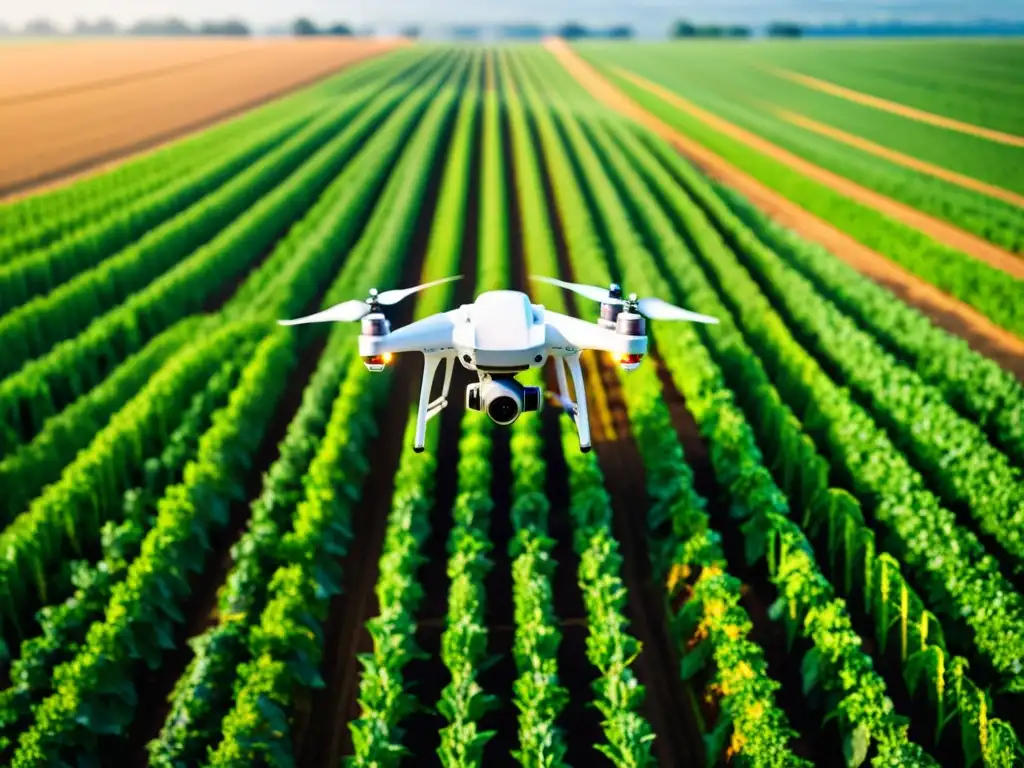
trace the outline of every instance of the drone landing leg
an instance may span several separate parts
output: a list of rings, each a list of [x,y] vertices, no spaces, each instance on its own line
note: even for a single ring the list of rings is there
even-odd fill
[[[445,356],[438,353],[424,353],[424,366],[417,415],[416,434],[413,448],[416,453],[422,453],[425,448],[426,426],[427,420],[441,410],[446,403],[445,396],[450,379],[452,365],[448,363],[445,381],[445,392],[439,400],[431,403],[429,399],[432,385],[437,368]]]
[[[576,424],[580,441],[581,452],[588,453],[591,449],[590,430],[584,379],[580,361],[580,356],[578,352],[565,358],[565,362],[569,367],[573,380],[573,386],[576,398]],[[559,386],[564,386],[561,380]],[[564,382],[564,373],[562,378]]]

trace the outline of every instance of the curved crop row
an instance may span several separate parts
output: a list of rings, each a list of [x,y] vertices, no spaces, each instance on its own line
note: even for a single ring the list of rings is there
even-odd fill
[[[213,426],[200,440],[196,459],[184,470],[184,481],[170,489],[159,503],[155,525],[148,533],[123,582],[115,587],[103,622],[91,626],[84,645],[74,659],[55,670],[56,691],[36,709],[34,725],[22,734],[11,762],[12,768],[24,768],[58,761],[69,752],[91,752],[99,734],[121,734],[133,722],[136,697],[130,669],[140,662],[158,668],[174,625],[185,620],[179,609],[189,589],[189,575],[202,570],[211,531],[226,523],[229,502],[238,500],[241,475],[258,447],[296,360],[293,334],[282,329],[266,336],[258,345],[227,405],[213,417]]]
[[[245,212],[263,204],[288,185],[296,185],[302,194],[292,196],[304,202],[312,202],[359,149],[361,141],[380,121],[388,106],[378,106],[373,97],[390,104],[380,95],[380,87],[366,86],[341,102],[211,194],[176,215],[121,252],[103,261],[98,267],[80,274],[48,295],[39,298],[0,318],[0,342],[10,346],[11,354],[6,357],[0,375],[7,375],[26,361],[43,354],[88,319],[101,315],[107,308],[128,298],[130,304],[145,285],[151,290],[211,250],[216,250],[225,235],[245,223]],[[396,99],[409,91],[410,85],[383,90]],[[369,105],[364,111],[369,119],[352,120]],[[182,262],[182,253],[191,255]]]
[[[160,454],[176,417],[230,352],[244,341],[266,334],[266,322],[237,322],[218,329],[210,323],[196,330],[199,341],[172,359],[111,420],[63,471],[58,481],[48,486],[30,507],[0,533],[0,546],[5,556],[0,562],[0,620],[4,625],[4,636],[21,635],[25,614],[40,604],[47,604],[53,572],[63,558],[81,554],[87,544],[99,539],[102,526],[110,519],[115,519],[117,504],[124,491],[136,484],[142,463],[148,457]]]
[[[161,367],[191,339],[202,321],[198,317],[184,320],[158,336],[140,351],[125,361],[110,377],[59,414],[46,421],[40,433],[29,443],[15,448],[17,441],[10,435],[7,441],[10,452],[0,462],[0,482],[6,491],[0,498],[0,526],[5,525],[24,510],[27,504],[48,484],[58,478],[63,470],[113,416],[145,383]]]
[[[759,444],[766,453],[777,457],[770,469],[787,494],[794,510],[802,509],[804,528],[827,552],[830,572],[849,600],[859,591],[863,594],[864,611],[872,617],[882,654],[894,634],[900,641],[899,664],[912,692],[918,691],[927,677],[927,694],[937,718],[935,742],[952,717],[959,712],[963,744],[975,746],[993,766],[1020,744],[1008,724],[991,717],[991,702],[967,676],[965,660],[947,654],[941,626],[903,576],[896,560],[876,546],[874,533],[866,524],[858,501],[844,492],[828,488],[828,466],[773,386],[699,268],[691,259],[675,258],[669,261],[669,270],[691,301],[695,299],[724,321],[719,332],[707,335],[708,344],[728,378],[735,380],[742,407],[748,413]],[[694,209],[669,185],[667,205],[678,213],[703,254],[722,247],[709,222],[694,214]],[[787,521],[776,516],[748,529],[753,542],[774,536],[790,535]],[[649,165],[629,136],[613,131],[642,170]],[[751,311],[771,317],[757,301],[747,298]],[[727,282],[738,290],[743,283],[734,275]]]
[[[123,495],[124,520],[118,524],[108,520],[101,533],[102,558],[95,564],[85,560],[75,562],[72,567],[75,590],[64,602],[44,608],[38,613],[41,634],[23,642],[19,656],[10,669],[11,686],[0,692],[0,761],[9,762],[17,733],[23,730],[39,702],[53,693],[53,669],[73,658],[79,651],[91,625],[101,620],[114,588],[124,580],[131,562],[138,556],[144,536],[154,523],[158,502],[169,486],[180,482],[185,465],[194,457],[200,437],[209,426],[211,414],[225,403],[241,372],[241,363],[252,351],[252,342],[241,346],[234,358],[224,363],[205,389],[195,395],[179,426],[171,436],[167,446],[156,460],[147,462],[143,482]]]
[[[42,344],[45,326],[28,322],[39,317],[40,310],[70,301],[66,290],[42,304],[38,298],[66,286],[68,280],[89,276],[96,297],[90,309],[79,293],[77,303],[83,317],[131,292],[147,280],[147,271],[114,270],[111,263],[126,264],[129,254],[155,261],[152,275],[172,257],[177,258],[202,244],[215,232],[219,217],[212,215],[215,211],[226,217],[236,215],[297,166],[307,147],[317,144],[350,119],[369,97],[368,90],[340,109],[325,114],[320,110],[311,122],[304,114],[291,115],[240,141],[205,164],[168,181],[149,198],[144,198],[107,220],[98,221],[47,247],[18,257],[0,266],[0,305],[6,309],[0,329],[0,340],[7,344]],[[98,278],[106,273],[113,284],[105,286]],[[20,339],[34,329],[31,339]],[[34,309],[22,306],[31,301]]]
[[[817,245],[800,239],[757,212],[735,194],[724,188],[706,189],[690,187],[686,177],[676,176],[728,232],[736,231],[736,220],[726,214],[729,209],[771,250],[785,257],[787,262],[814,283],[815,287],[891,350],[912,365],[924,380],[941,389],[950,403],[985,429],[996,444],[1009,455],[1018,466],[1024,466],[1024,385],[992,360],[975,351],[962,339],[934,326],[928,318],[896,297],[889,291]],[[667,150],[651,145],[657,155]]]
[[[842,468],[852,487],[890,533],[887,540],[901,560],[907,563],[943,609],[936,612],[963,621],[974,630],[974,644],[1010,685],[1021,673],[1024,620],[1024,604],[975,535],[957,524],[954,513],[942,507],[904,457],[864,410],[852,402],[849,394],[837,387],[808,355],[793,340],[735,256],[725,247],[702,248],[697,250],[721,283],[731,286],[727,296],[739,314],[740,325],[770,372],[785,382],[780,391],[812,417],[804,421],[809,433],[828,451],[837,468]],[[750,287],[742,301],[735,300],[739,280]],[[750,237],[742,247],[757,247],[757,241]]]

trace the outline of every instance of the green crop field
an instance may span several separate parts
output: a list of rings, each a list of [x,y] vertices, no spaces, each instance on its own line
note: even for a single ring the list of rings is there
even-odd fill
[[[558,766],[1024,766],[1024,389],[1018,375],[819,245],[783,228],[737,192],[714,181],[660,137],[602,104],[544,47],[417,44],[368,59],[310,88],[95,175],[0,206],[0,766],[225,767]],[[971,88],[1020,89],[1020,45],[995,43],[946,81],[928,70],[955,45],[851,46],[825,63],[812,47],[579,45],[577,50],[644,107],[834,224],[1020,335],[1024,328],[1021,282],[947,246],[924,247],[911,227],[867,211],[658,100],[612,68],[628,68],[813,161],[1019,251],[1022,209],[863,157],[758,110],[764,99],[1012,189],[1024,189],[1008,164],[1024,150],[952,133],[805,89],[760,70],[765,62],[999,130],[1021,132],[1019,106],[971,105]],[[428,425],[425,453],[412,450],[421,359],[400,354],[384,372],[370,372],[357,352],[357,324],[277,325],[353,297],[463,274],[388,311],[394,326],[466,303],[487,289],[528,290],[535,303],[592,320],[598,308],[528,275],[548,275],[662,298],[721,319],[718,325],[649,322],[652,348],[637,371],[585,354],[595,451],[581,453],[575,425],[554,406],[502,428],[462,404],[467,374],[456,370],[449,407]],[[890,81],[889,70],[925,73]],[[541,386],[543,370],[519,378]]]

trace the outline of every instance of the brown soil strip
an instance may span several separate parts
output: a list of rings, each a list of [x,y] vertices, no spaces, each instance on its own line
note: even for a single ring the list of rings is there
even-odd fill
[[[859,271],[893,291],[903,300],[925,314],[938,326],[963,338],[977,351],[996,360],[1002,366],[1024,380],[1024,340],[1001,328],[967,304],[957,300],[895,264],[879,253],[870,249],[756,180],[721,157],[647,112],[572,51],[562,40],[546,42],[547,47],[595,98],[648,129],[674,146],[711,177],[733,188],[782,225],[819,244]]]
[[[841,142],[889,161],[963,187],[1004,201],[1024,208],[1024,196],[1008,190],[915,158],[817,121],[795,112],[767,105],[779,117],[794,125]]]
[[[891,218],[915,228],[939,242],[957,249],[1018,279],[1024,279],[1024,261],[1012,253],[957,227],[860,185],[810,162],[749,131],[738,126],[696,105],[674,92],[624,69],[616,68],[616,73],[675,107],[700,120],[720,133],[742,142],[753,149],[784,164],[806,177],[825,185],[849,199],[874,208]]]
[[[765,68],[772,74],[827,94],[914,120],[951,130],[976,136],[1011,146],[1024,147],[1024,137],[978,126],[877,97],[823,80],[788,70],[777,68]]]
[[[46,88],[36,91],[29,91],[7,96],[0,96],[0,106],[4,107],[17,104],[24,105],[43,100],[87,92],[121,84],[157,78],[189,68],[208,65],[216,60],[231,56],[236,56],[257,51],[258,47],[246,49],[212,52],[202,57],[183,61],[173,61],[162,65],[153,61],[149,67],[121,72],[96,80]]]
[[[171,66],[193,63],[236,52],[253,51],[275,42],[269,39],[196,37],[166,38],[76,39],[59,46],[0,46],[0,104],[17,99],[34,99],[50,93],[94,87],[121,77],[155,72]]]
[[[285,43],[261,48],[246,56],[229,57],[157,78],[126,83],[26,105],[0,106],[0,194],[5,202],[40,190],[41,185],[107,164],[108,169],[113,161],[123,162],[131,156],[240,113],[299,88],[314,83],[344,67],[398,46],[394,41],[345,42],[319,41],[312,43]]]

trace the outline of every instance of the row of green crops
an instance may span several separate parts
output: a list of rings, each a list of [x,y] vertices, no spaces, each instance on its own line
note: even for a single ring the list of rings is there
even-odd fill
[[[120,514],[118,502],[124,492],[137,484],[142,464],[148,457],[159,455],[179,416],[234,347],[267,333],[267,323],[249,321],[229,324],[217,329],[207,326],[205,338],[173,358],[143,386],[63,471],[59,479],[48,487],[0,535],[0,543],[5,557],[0,562],[0,619],[5,637],[22,636],[25,619],[36,607],[49,603],[49,595],[62,560],[79,555],[99,537],[104,523]]]
[[[588,617],[587,657],[600,674],[594,684],[594,705],[600,712],[607,743],[594,746],[615,764],[645,768],[654,764],[651,749],[654,736],[650,725],[640,712],[645,691],[637,681],[630,666],[641,651],[639,641],[628,632],[628,621],[623,613],[627,592],[621,576],[622,559],[612,529],[612,509],[594,453],[581,453],[576,427],[569,418],[562,418],[562,449],[566,458],[575,549],[580,559],[578,579]],[[513,55],[505,64],[508,75],[504,95],[509,118],[526,266],[532,274],[556,275],[559,271],[552,219],[547,207],[541,167],[531,133],[531,124],[516,89],[522,89],[532,117],[538,119],[534,95],[525,80],[518,58]],[[543,286],[533,288],[541,304],[554,311],[567,311],[559,291]]]
[[[482,765],[484,749],[494,732],[480,730],[480,719],[499,704],[495,696],[486,692],[479,683],[479,674],[489,659],[485,578],[494,566],[491,557],[490,518],[494,503],[492,497],[492,455],[494,424],[484,415],[467,410],[462,419],[458,450],[456,498],[452,510],[453,525],[448,538],[448,569],[449,582],[446,623],[441,638],[441,659],[450,676],[435,707],[447,724],[441,729],[438,756],[444,768],[465,768]],[[478,272],[473,294],[505,288],[507,279],[503,266],[508,263],[507,212],[504,206],[505,189],[499,186],[502,179],[500,129],[497,119],[497,94],[493,91],[494,63],[492,55],[485,58],[485,89],[482,101],[479,240],[475,245]]]
[[[209,428],[211,414],[225,403],[231,390],[237,382],[244,360],[251,354],[254,344],[250,342],[241,346],[234,356],[223,364],[206,388],[195,395],[181,423],[170,437],[167,446],[156,460],[147,461],[142,482],[123,495],[124,520],[119,522],[108,521],[101,532],[101,559],[94,564],[84,559],[73,563],[71,570],[75,591],[63,602],[46,607],[39,612],[40,633],[23,642],[10,671],[11,686],[0,692],[0,759],[6,764],[10,759],[16,735],[29,725],[31,715],[40,702],[54,692],[54,669],[78,655],[91,624],[100,621],[117,585],[123,583],[130,565],[139,554],[144,535],[154,526],[158,503],[168,487],[180,482],[186,463],[194,459],[200,437]]]
[[[935,326],[922,314],[818,245],[807,242],[772,222],[730,190],[715,186],[716,195],[700,195],[696,190],[690,190],[708,211],[718,216],[726,216],[727,205],[762,242],[810,280],[823,295],[838,306],[891,351],[910,364],[925,381],[942,390],[947,400],[962,413],[985,429],[991,440],[1011,457],[1017,466],[1024,466],[1024,385],[994,361],[975,351],[962,339]],[[679,175],[679,182],[687,186],[689,178]]]
[[[993,726],[986,733],[986,724],[970,716],[978,712],[978,701],[970,701],[970,697],[963,697],[968,707],[961,713],[965,727],[965,732],[970,738],[965,737],[965,746],[973,741],[974,745],[988,743],[993,750],[993,754],[1007,754],[999,750],[1011,750],[1016,741],[1011,732],[1007,737],[1004,724]],[[801,461],[797,462],[796,457],[800,455],[800,450],[794,451],[789,446],[778,445],[779,448],[788,449],[787,454],[794,457],[794,466],[787,467],[787,473],[797,472],[801,465],[806,475],[806,479],[814,480],[814,462],[806,460],[813,457],[813,445],[810,457],[805,450]],[[753,302],[749,296],[738,302],[751,317],[757,317],[767,325],[772,325],[770,307]],[[700,246],[700,250],[711,247],[711,241],[707,236],[707,223],[703,224],[705,237],[701,237],[700,223],[691,216],[683,225]],[[670,271],[677,274],[682,264],[686,263],[687,258],[685,249],[680,252],[677,247],[675,258],[669,256],[674,252],[670,248],[664,255]],[[742,284],[737,273],[721,274],[721,283],[730,287],[728,293],[736,296]],[[739,391],[750,390],[752,383],[757,380],[752,375],[758,371],[749,365],[739,369],[743,371],[742,376],[737,380],[742,383]],[[674,230],[673,224],[662,216],[659,239],[664,249],[674,236],[671,234]],[[768,419],[767,422],[772,425],[765,433],[778,433],[779,427],[787,424],[784,416],[782,419]],[[666,190],[670,189],[671,183],[666,184],[665,179],[652,176],[648,178],[654,188]],[[631,163],[639,167],[645,167],[644,158],[633,151],[630,158]],[[644,206],[645,211],[657,212],[657,203],[653,200],[637,203]],[[734,353],[742,348],[734,344],[722,346],[722,354]],[[763,420],[767,404],[762,398],[753,412],[761,414]],[[721,317],[725,312],[724,307],[718,310],[712,305],[707,307],[712,313]],[[693,290],[687,291],[687,297],[692,301],[701,294],[698,286],[696,294]],[[881,618],[884,628],[883,635],[889,632],[892,623],[886,622],[884,614]],[[906,608],[907,592],[903,592],[904,609],[903,613],[904,621],[908,612]],[[692,277],[688,282],[680,277],[680,284],[688,283],[691,287],[695,284]],[[945,713],[940,703],[939,712],[940,722]],[[763,526],[759,534],[763,535],[770,526]],[[889,598],[887,593],[880,604],[885,605]],[[920,626],[927,627],[927,615]],[[675,198],[678,202],[684,199],[676,193]],[[984,713],[985,705],[982,700],[980,712]],[[799,449],[799,441],[790,444]],[[975,747],[967,746],[969,755]],[[715,334],[708,334],[709,338],[716,338]],[[941,678],[938,685],[941,692],[942,683]],[[659,230],[652,230],[652,237]],[[764,373],[759,373],[760,378],[764,379]],[[870,592],[871,581],[869,579],[868,586]],[[704,291],[708,291],[705,283]],[[714,301],[710,296],[707,300]],[[642,195],[636,198],[642,200]],[[996,738],[997,733],[1001,738]],[[973,733],[969,732],[973,727]],[[869,566],[868,575],[871,571]],[[777,321],[774,321],[777,328]]]
[[[915,229],[887,217],[879,211],[845,197],[821,183],[808,179],[779,161],[762,154],[737,140],[719,133],[700,120],[676,108],[622,77],[611,72],[611,80],[640,105],[681,132],[692,137],[766,185],[865,245],[883,254],[926,281],[975,308],[997,324],[1018,335],[1024,334],[1024,305],[1017,299],[1021,292],[1021,281],[1000,270],[934,240]]]
[[[653,573],[668,582],[667,608],[674,609],[672,592],[681,587],[678,574],[684,567],[709,579],[701,594],[694,593],[678,621],[689,618],[712,598],[716,598],[704,631],[716,622],[718,631],[707,642],[696,642],[684,658],[683,669],[687,678],[699,672],[713,655],[717,666],[725,659],[746,664],[744,671],[719,667],[718,675],[740,674],[722,694],[725,714],[707,736],[706,749],[710,760],[722,754],[730,737],[734,750],[756,765],[802,764],[789,751],[787,743],[793,734],[773,696],[779,685],[768,676],[762,651],[746,637],[750,621],[739,605],[739,582],[722,571],[723,559],[707,529],[707,517],[703,512],[704,501],[692,490],[692,473],[685,463],[666,408],[659,396],[661,388],[656,372],[647,366],[622,377],[632,425],[644,460],[651,506],[648,515],[654,553]],[[581,183],[598,196],[605,191],[590,178],[576,177],[568,163],[571,156],[557,137],[554,120],[536,103],[534,114],[551,170],[554,189],[562,220],[573,224],[566,228],[567,245],[576,278],[597,284],[609,282],[612,276],[601,266],[605,260],[596,225],[582,192]],[[697,625],[678,633],[681,623],[672,629],[681,651],[704,637],[697,637]],[[567,135],[575,127],[560,121]],[[608,206],[620,205],[608,197],[604,198]]]
[[[566,751],[564,729],[556,722],[569,701],[568,691],[559,681],[557,658],[562,636],[554,610],[552,576],[558,564],[553,557],[554,540],[548,535],[550,503],[544,491],[548,469],[544,460],[540,417],[518,419],[511,427],[511,537],[508,550],[511,561],[514,627],[513,658],[518,675],[513,684],[513,703],[518,711],[518,749],[512,755],[523,766],[543,765],[562,768]],[[485,179],[494,186],[484,186],[484,195],[499,191],[494,203],[509,212],[510,197],[519,192],[504,180],[513,178],[501,154],[502,136],[510,127],[499,120],[506,110],[509,73],[502,60],[494,56],[497,89],[486,93],[484,120]],[[480,252],[481,263],[493,260],[495,272],[501,270],[505,286],[514,281],[512,255],[507,249]],[[543,386],[543,371],[532,368],[518,377],[525,386]],[[492,223],[507,232],[521,223],[510,220]]]
[[[352,733],[353,753],[346,761],[349,766],[387,768],[399,765],[406,755],[402,742],[405,733],[401,722],[413,709],[417,699],[402,675],[407,664],[423,653],[416,644],[414,616],[424,594],[416,573],[423,562],[422,548],[431,531],[429,513],[433,507],[437,465],[433,457],[438,445],[438,422],[429,422],[424,454],[413,451],[417,405],[410,409],[401,457],[394,484],[393,499],[378,569],[380,575],[376,588],[380,609],[378,615],[366,624],[373,642],[373,652],[359,657],[363,667],[359,691],[360,717],[347,725]],[[463,231],[479,107],[480,62],[475,56],[467,77],[469,85],[461,99],[423,268],[422,282],[429,282],[457,273],[463,244]],[[454,289],[444,286],[423,295],[417,302],[415,315],[418,319],[449,308]]]
[[[239,500],[241,476],[258,447],[295,361],[293,335],[283,330],[264,336],[225,407],[213,417],[213,427],[201,438],[196,459],[185,469],[183,481],[169,489],[159,503],[154,527],[148,532],[122,583],[115,587],[103,621],[90,627],[84,646],[72,661],[62,664],[54,671],[55,692],[36,708],[33,726],[21,734],[10,765],[22,767],[57,762],[69,755],[94,748],[99,734],[121,734],[131,721],[137,697],[132,679],[132,668],[144,663],[154,668],[167,648],[175,625],[185,620],[180,610],[189,589],[189,575],[202,571],[211,531],[226,522],[229,503]]]
[[[352,329],[337,329],[328,348],[329,366],[347,365],[342,386],[331,410],[330,421],[302,482],[303,492],[291,520],[293,529],[277,542],[275,537],[262,537],[260,574],[271,579],[265,601],[231,600],[232,612],[221,619],[238,641],[230,658],[212,645],[217,636],[225,636],[228,630],[211,630],[209,644],[219,655],[203,654],[216,663],[217,677],[208,676],[211,667],[199,661],[176,694],[175,709],[204,714],[203,743],[197,743],[191,728],[177,728],[175,717],[169,718],[161,741],[151,746],[153,757],[168,765],[185,750],[199,755],[207,739],[213,738],[215,765],[249,765],[256,757],[273,762],[292,752],[291,741],[278,725],[300,693],[322,684],[317,669],[322,652],[322,628],[330,597],[341,589],[337,558],[347,552],[352,515],[369,468],[370,442],[375,435],[376,406],[388,392],[390,377],[370,374],[354,354]],[[394,284],[420,211],[427,182],[438,162],[456,98],[456,89],[438,82],[438,89],[423,89],[412,98],[423,106],[432,92],[435,97],[407,147],[399,141],[404,150],[367,230],[326,303],[376,284]],[[231,709],[204,713],[203,692],[231,677],[238,666],[235,700],[223,700]],[[465,61],[450,76],[453,83],[462,81]],[[395,236],[384,238],[380,229],[389,223]],[[284,516],[276,528],[279,534],[286,530]]]

